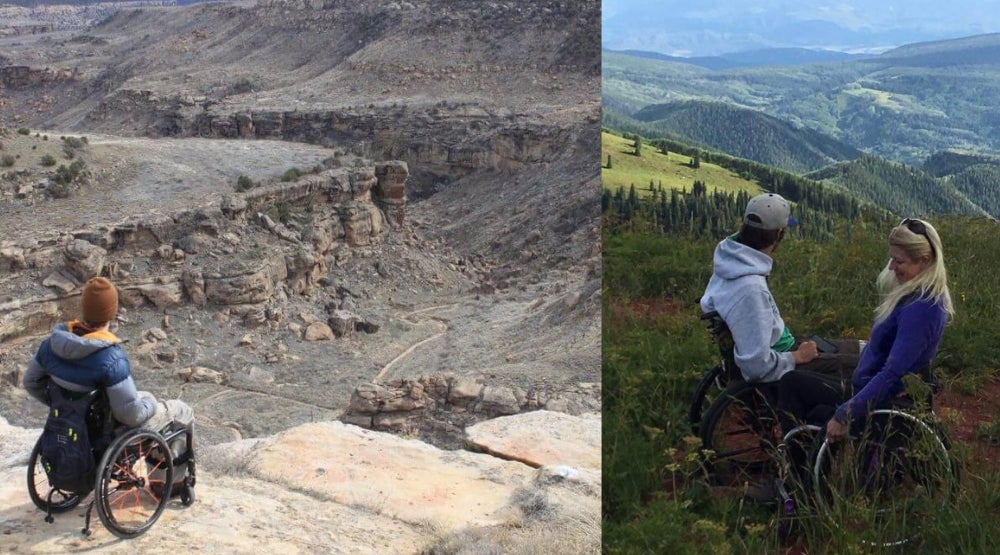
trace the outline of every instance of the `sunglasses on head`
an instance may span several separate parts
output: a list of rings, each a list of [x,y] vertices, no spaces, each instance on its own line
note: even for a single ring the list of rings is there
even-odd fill
[[[904,226],[911,232],[924,236],[930,246],[933,255],[936,257],[934,245],[929,236],[925,225],[921,220],[909,218],[905,218],[899,225]]]

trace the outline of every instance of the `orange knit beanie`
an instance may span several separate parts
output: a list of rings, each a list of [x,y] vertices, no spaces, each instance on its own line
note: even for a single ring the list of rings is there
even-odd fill
[[[118,309],[118,294],[116,288],[108,279],[101,277],[96,277],[91,279],[85,284],[82,295],[82,316],[84,321],[90,324],[101,324],[113,320],[116,316]]]

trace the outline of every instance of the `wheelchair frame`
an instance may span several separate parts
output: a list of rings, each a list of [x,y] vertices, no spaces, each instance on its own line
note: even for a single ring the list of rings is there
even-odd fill
[[[46,512],[45,520],[50,523],[54,521],[52,514],[70,511],[93,492],[93,497],[87,509],[83,534],[90,536],[91,511],[96,507],[99,519],[112,534],[123,539],[134,538],[148,531],[161,515],[173,493],[173,488],[182,488],[179,493],[181,502],[185,507],[194,502],[194,487],[196,480],[195,458],[193,448],[193,425],[162,433],[142,428],[128,429],[115,425],[109,446],[94,454],[98,462],[93,487],[87,492],[68,492],[50,486],[41,462],[41,436],[31,452],[27,469],[27,484],[29,495],[35,506]],[[106,406],[106,398],[102,393],[91,406],[104,402],[105,406],[94,409],[95,418],[107,418],[110,422],[110,411]],[[173,458],[170,444],[183,437],[187,448],[180,457]],[[174,468],[184,464],[188,467],[183,481],[174,482]],[[162,479],[152,479],[153,472],[161,472]]]

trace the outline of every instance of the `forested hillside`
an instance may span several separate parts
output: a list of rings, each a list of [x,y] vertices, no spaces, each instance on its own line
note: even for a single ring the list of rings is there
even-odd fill
[[[784,121],[761,112],[718,102],[685,101],[650,105],[632,115],[633,119],[650,124],[647,128],[664,136],[673,136],[742,158],[799,173],[815,170],[836,162],[858,158],[862,153],[855,148],[808,128],[796,128]]]
[[[604,188],[602,200],[605,228],[615,232],[679,233],[693,237],[716,237],[733,232],[738,228],[747,201],[761,190],[778,193],[794,203],[793,214],[803,223],[791,234],[820,241],[831,238],[838,226],[864,218],[881,218],[886,212],[876,206],[862,202],[852,195],[782,170],[722,154],[704,151],[681,143],[661,139],[652,141],[640,149],[639,157],[664,159],[661,167],[654,162],[645,166],[645,173],[630,172],[632,184]],[[668,179],[668,187],[663,187],[663,176],[670,172],[669,165],[675,162],[662,155],[662,151],[685,156],[695,171],[692,182],[679,185]],[[709,164],[724,168],[746,181],[747,187],[735,190],[730,186],[717,190],[717,172],[698,172],[700,166]],[[603,168],[602,177],[605,183],[615,181],[608,177],[622,165],[620,153],[609,153],[607,149],[614,141],[604,140],[603,160],[610,154],[620,162]]]
[[[1000,157],[993,155],[983,155],[952,151],[943,151],[932,155],[922,164],[922,169],[926,172],[935,177],[940,177],[957,174],[972,166],[980,164],[1000,164]]]
[[[905,216],[923,217],[937,214],[987,216],[987,212],[946,180],[938,179],[914,167],[891,162],[874,156],[865,156],[857,160],[840,164],[809,174],[810,178],[828,183],[850,192],[861,200],[878,205]]]
[[[1000,217],[1000,165],[994,164],[979,164],[970,167],[957,174],[950,179],[951,185],[968,198],[975,199],[977,204],[994,217]]]

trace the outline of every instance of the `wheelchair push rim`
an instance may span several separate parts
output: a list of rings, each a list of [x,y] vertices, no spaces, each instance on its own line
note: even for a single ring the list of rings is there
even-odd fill
[[[101,462],[95,488],[95,494],[98,516],[107,529],[117,536],[123,538],[133,538],[146,532],[160,517],[169,499],[173,476],[173,465],[171,453],[166,443],[159,434],[146,430],[140,430],[120,437],[105,452]]]
[[[817,453],[812,474],[819,508],[835,526],[856,537],[865,545],[880,547],[902,546],[919,538],[923,526],[952,501],[957,486],[951,459],[944,441],[928,423],[909,413],[891,409],[875,410],[869,416],[869,424],[861,437],[832,444],[824,440]]]

